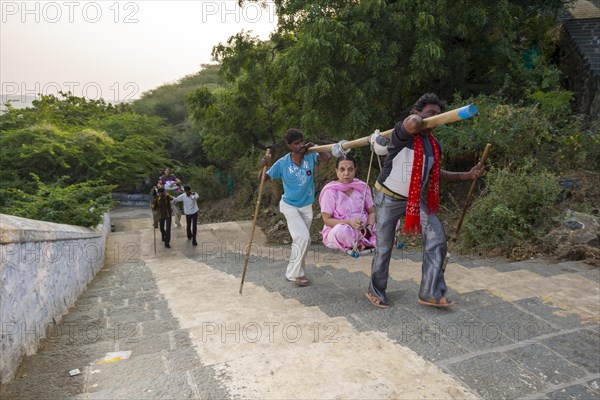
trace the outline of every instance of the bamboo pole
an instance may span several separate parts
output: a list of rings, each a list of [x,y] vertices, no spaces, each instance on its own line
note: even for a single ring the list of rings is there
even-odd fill
[[[469,118],[477,114],[477,107],[472,104],[424,119],[422,123],[421,130],[426,129],[430,129],[442,125],[458,121]],[[342,143],[342,149],[344,150],[362,147],[369,145],[369,136]],[[321,152],[330,152],[335,144],[327,144],[329,145],[315,146],[308,149],[306,153]],[[390,138],[394,128],[381,132],[381,136],[388,138]]]
[[[239,294],[242,294],[243,286],[249,260],[256,225],[258,216],[265,178],[267,167],[265,164],[262,168],[259,188],[254,215],[252,228],[244,265],[239,292]],[[267,149],[265,156],[268,157],[270,156],[270,149]]]

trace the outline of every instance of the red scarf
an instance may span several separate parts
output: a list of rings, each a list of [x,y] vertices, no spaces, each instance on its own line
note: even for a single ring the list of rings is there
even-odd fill
[[[423,145],[422,139],[420,134],[414,135],[414,157],[411,175],[408,200],[406,210],[405,224],[402,230],[402,233],[414,234],[418,232],[421,233],[420,216],[420,196],[422,181],[423,162],[424,158]],[[427,194],[428,212],[430,214],[436,213],[439,208],[439,189],[440,157],[439,146],[436,140],[430,132],[426,132],[431,142],[434,155],[434,163],[431,172],[429,186]]]

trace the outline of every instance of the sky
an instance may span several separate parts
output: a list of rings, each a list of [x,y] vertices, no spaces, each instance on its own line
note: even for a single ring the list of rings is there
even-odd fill
[[[119,102],[139,98],[142,93],[166,83],[171,83],[200,70],[200,65],[213,62],[211,56],[212,46],[225,42],[229,37],[243,30],[266,40],[276,27],[277,19],[273,3],[265,2],[265,9],[253,2],[239,7],[236,0],[216,1],[195,0],[183,1],[145,0],[127,1],[108,0],[88,1],[0,1],[0,94],[2,104],[9,98],[23,99],[27,96],[71,91],[74,95],[95,99],[102,98],[108,102]]]

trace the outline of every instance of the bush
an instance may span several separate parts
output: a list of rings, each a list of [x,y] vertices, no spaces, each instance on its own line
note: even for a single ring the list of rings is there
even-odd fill
[[[194,166],[187,166],[180,169],[177,174],[179,176],[183,176],[182,180],[184,185],[189,185],[193,191],[196,191],[199,195],[200,201],[209,200],[215,200],[220,199],[226,196],[227,188],[227,183],[222,183],[216,167],[214,166],[205,167],[205,168]]]
[[[489,96],[479,96],[475,101],[480,113],[470,120],[442,126],[435,130],[436,136],[440,141],[446,159],[443,163],[445,169],[460,169],[471,166],[478,160],[487,142],[493,145],[490,155],[491,162],[498,167],[518,166],[523,165],[523,160],[534,159],[537,167],[557,171],[582,168],[599,170],[600,139],[595,126],[586,127],[583,122],[583,117],[572,114],[569,110],[569,100],[573,94],[563,91],[536,92],[529,96],[529,103],[507,104],[500,98]],[[449,110],[470,102],[457,97]]]
[[[531,241],[541,238],[548,230],[551,225],[552,217],[557,214],[556,204],[560,189],[557,176],[544,170],[536,171],[529,163],[513,172],[508,168],[504,168],[490,171],[486,176],[488,187],[486,195],[475,202],[465,222],[463,239],[465,246],[480,249],[499,248],[503,250],[509,250],[518,245],[523,240]]]
[[[102,222],[104,213],[109,211],[113,205],[111,194],[115,186],[109,185],[104,185],[102,181],[90,181],[66,186],[65,181],[71,178],[63,177],[56,183],[48,185],[41,182],[37,176],[32,174],[37,187],[35,193],[29,194],[17,188],[0,188],[0,204],[2,213],[38,220],[89,227],[93,227]]]

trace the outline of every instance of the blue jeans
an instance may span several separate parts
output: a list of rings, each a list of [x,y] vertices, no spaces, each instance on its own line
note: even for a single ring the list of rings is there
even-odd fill
[[[376,209],[377,234],[375,252],[372,263],[369,291],[385,302],[389,302],[386,296],[386,292],[389,273],[389,265],[393,248],[397,222],[405,214],[407,201],[395,199],[375,189],[374,202]],[[420,217],[423,241],[423,252],[422,277],[419,295],[420,299],[439,299],[447,292],[442,266],[447,253],[446,235],[442,223],[435,214],[428,215],[426,201],[422,197]]]

